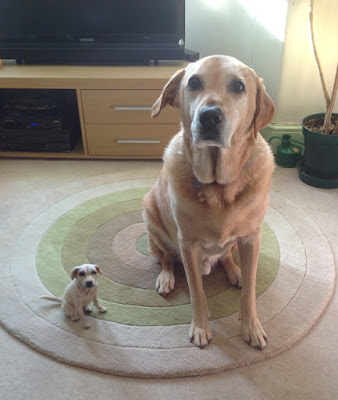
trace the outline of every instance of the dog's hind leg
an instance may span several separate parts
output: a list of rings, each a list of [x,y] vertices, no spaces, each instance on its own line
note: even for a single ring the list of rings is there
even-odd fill
[[[234,263],[232,252],[233,248],[232,248],[222,255],[221,260],[221,262],[225,270],[232,285],[241,288],[242,286],[241,269]]]
[[[77,314],[77,315],[81,321],[83,327],[88,329],[89,327],[90,329],[90,324],[86,318],[85,319],[84,309],[82,308],[82,304],[79,302],[75,302],[75,307]],[[72,316],[71,318],[73,319]]]
[[[65,315],[71,319],[73,321],[77,321],[81,318],[80,317],[76,311],[76,309],[72,306],[66,303],[64,303],[62,304],[62,308],[63,310]]]
[[[160,261],[162,269],[160,273],[157,278],[155,287],[158,293],[165,296],[174,290],[175,282],[175,277],[174,273],[175,269],[175,263],[176,259],[171,253],[166,250],[164,246],[159,247],[151,235],[152,234],[148,234],[149,245],[151,253],[158,257]]]
[[[161,263],[162,269],[159,275],[158,276],[156,283],[156,290],[157,290],[159,294],[166,295],[173,291],[175,284],[175,277],[174,273],[175,267],[175,262],[171,256],[169,255],[165,255],[160,259]]]

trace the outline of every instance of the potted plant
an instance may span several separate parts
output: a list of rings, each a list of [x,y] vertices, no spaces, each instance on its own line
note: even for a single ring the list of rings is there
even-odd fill
[[[326,103],[326,112],[310,115],[304,118],[302,122],[302,129],[304,137],[304,157],[298,162],[298,170],[300,179],[304,182],[312,186],[323,188],[338,188],[338,114],[332,113],[335,101],[338,85],[338,63],[337,66],[333,89],[331,97],[329,96],[315,42],[313,24],[313,18],[314,0],[311,0],[309,18],[310,19],[311,41],[316,62],[318,69]]]

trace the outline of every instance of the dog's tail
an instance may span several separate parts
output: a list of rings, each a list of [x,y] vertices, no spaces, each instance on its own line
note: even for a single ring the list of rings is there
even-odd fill
[[[55,302],[60,303],[62,303],[62,298],[49,296],[40,296],[40,299],[44,299]]]

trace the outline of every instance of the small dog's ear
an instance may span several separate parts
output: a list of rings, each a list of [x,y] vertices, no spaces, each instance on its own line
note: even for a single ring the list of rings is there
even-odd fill
[[[102,271],[100,267],[97,265],[95,265],[95,267],[97,271],[100,275],[102,275]]]
[[[79,267],[74,267],[72,271],[71,272],[71,279],[74,280],[77,276],[78,273],[80,269]]]
[[[185,69],[181,69],[174,74],[170,79],[164,88],[161,94],[152,107],[152,112],[151,117],[154,118],[158,116],[163,108],[168,104],[174,107],[178,107],[179,105],[177,98],[178,93],[181,81],[185,73]]]

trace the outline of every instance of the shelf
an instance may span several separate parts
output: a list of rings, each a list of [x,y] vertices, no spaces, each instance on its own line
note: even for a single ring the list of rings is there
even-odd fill
[[[0,151],[0,157],[13,158],[46,158],[75,159],[86,158],[81,140],[79,140],[74,149],[70,152],[31,152],[27,151],[23,152],[13,151]]]
[[[186,61],[174,64],[151,66],[52,66],[48,65],[44,66],[26,65],[3,65],[0,70],[1,74],[0,79],[0,88],[14,88],[18,89],[23,88],[70,89],[136,89],[140,90],[147,89],[162,89],[167,81],[178,69],[183,68],[188,64]]]

